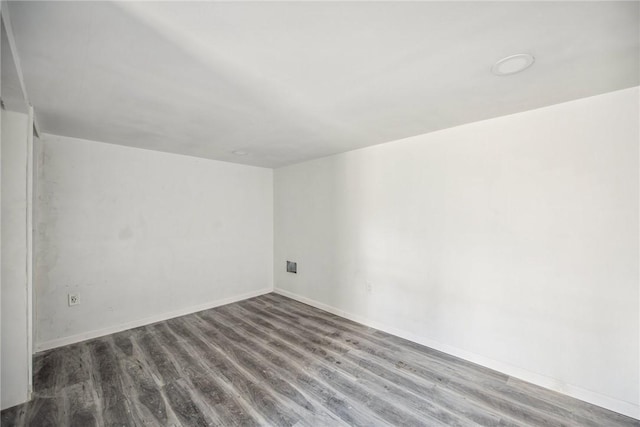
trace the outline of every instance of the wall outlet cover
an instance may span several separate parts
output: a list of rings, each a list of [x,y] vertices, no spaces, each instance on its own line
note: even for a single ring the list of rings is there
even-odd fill
[[[365,284],[365,289],[367,293],[372,293],[373,289],[373,283],[368,281]]]
[[[71,306],[77,305],[80,304],[80,298],[79,294],[68,294],[68,305]]]

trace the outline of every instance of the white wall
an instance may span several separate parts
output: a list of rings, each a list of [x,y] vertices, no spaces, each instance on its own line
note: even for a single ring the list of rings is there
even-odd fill
[[[35,281],[37,349],[48,348],[191,312],[271,290],[273,278],[273,170],[69,138],[46,135],[42,139],[42,152],[37,166],[39,175],[36,204],[36,272]],[[66,302],[68,293],[80,293],[81,305],[70,307]]]
[[[275,170],[275,289],[310,303],[521,378],[639,418],[639,334],[639,130],[638,87],[475,123]],[[284,272],[286,259],[298,262],[298,275]]]
[[[1,361],[0,372],[1,408],[5,409],[28,400],[31,356],[29,350],[28,320],[27,269],[27,140],[29,127],[28,115],[2,110],[1,204],[1,295]]]

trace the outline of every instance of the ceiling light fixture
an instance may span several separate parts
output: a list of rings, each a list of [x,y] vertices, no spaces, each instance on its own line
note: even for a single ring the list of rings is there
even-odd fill
[[[231,152],[234,153],[232,154],[239,156],[244,156],[250,153],[247,152],[242,150],[235,150]]]
[[[496,62],[491,69],[492,73],[498,76],[503,76],[510,75],[521,72],[530,67],[535,62],[535,58],[532,55],[523,53],[509,56],[502,59]]]

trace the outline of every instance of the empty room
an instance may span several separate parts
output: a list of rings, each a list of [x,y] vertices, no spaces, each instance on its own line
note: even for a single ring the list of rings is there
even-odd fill
[[[0,192],[0,425],[4,426],[543,426],[640,427],[640,1],[10,1],[2,0]]]

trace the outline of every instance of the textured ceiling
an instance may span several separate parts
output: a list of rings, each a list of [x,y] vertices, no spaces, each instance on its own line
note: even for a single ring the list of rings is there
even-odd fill
[[[27,90],[43,132],[254,165],[276,167],[471,122],[638,85],[640,73],[639,2],[629,2],[139,2],[9,2],[9,8]],[[493,76],[489,69],[501,57],[526,51],[537,57],[534,66],[522,73],[506,77]],[[247,156],[234,156],[233,150],[247,151]]]

